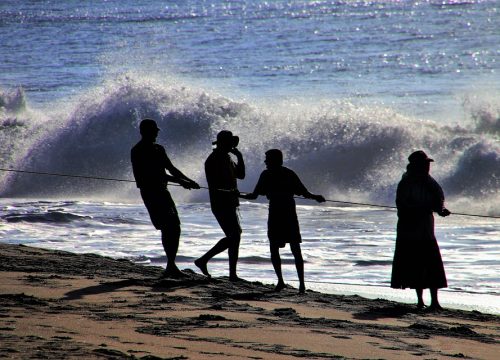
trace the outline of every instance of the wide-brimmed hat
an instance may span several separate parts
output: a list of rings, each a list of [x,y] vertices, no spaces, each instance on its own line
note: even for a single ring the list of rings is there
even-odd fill
[[[231,131],[227,130],[222,130],[217,134],[217,138],[216,141],[213,141],[212,144],[216,144],[223,143],[231,144],[234,148],[238,145],[239,141],[239,137],[234,135]]]
[[[419,150],[414,152],[408,157],[408,161],[411,163],[420,163],[429,162],[433,162],[435,161],[431,158],[429,158],[425,152],[421,150]]]

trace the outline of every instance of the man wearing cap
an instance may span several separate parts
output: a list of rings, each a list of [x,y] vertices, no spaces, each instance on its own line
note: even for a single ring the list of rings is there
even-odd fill
[[[207,263],[211,258],[227,249],[229,260],[229,275],[231,281],[236,281],[239,279],[237,275],[237,264],[240,240],[242,231],[240,225],[237,211],[239,203],[237,184],[237,179],[243,179],[245,176],[245,166],[241,152],[236,148],[240,139],[233,135],[231,131],[223,130],[217,134],[217,140],[212,143],[217,146],[208,157],[205,163],[205,170],[209,191],[211,207],[213,213],[225,235],[219,242],[204,255],[195,261],[195,265],[199,267],[203,274],[210,276],[207,267]],[[236,156],[236,162],[231,158],[230,153]]]
[[[164,276],[178,277],[183,275],[176,265],[175,261],[178,249],[181,230],[180,222],[175,204],[167,188],[168,182],[175,182],[187,189],[200,189],[199,185],[194,181],[190,179],[174,166],[168,157],[163,146],[156,143],[156,139],[160,130],[153,119],[143,119],[140,124],[141,140],[131,149],[131,158],[134,177],[142,198],[155,228],[161,231],[162,244],[167,257],[167,265]],[[169,171],[168,175],[165,170]]]
[[[441,310],[438,298],[438,289],[447,287],[447,281],[439,248],[434,232],[434,221],[433,212],[444,217],[451,214],[444,206],[444,196],[442,188],[430,175],[430,163],[434,161],[424,151],[420,150],[411,154],[408,159],[407,171],[403,176],[397,188],[396,204],[398,211],[397,236],[392,271],[391,288],[411,288],[416,290],[418,302],[416,306],[420,309],[425,307],[423,299],[423,289],[429,288],[431,295],[431,310]]]

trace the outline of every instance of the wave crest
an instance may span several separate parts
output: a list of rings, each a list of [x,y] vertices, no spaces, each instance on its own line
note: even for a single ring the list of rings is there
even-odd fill
[[[1,164],[28,170],[131,179],[130,148],[139,140],[138,123],[144,116],[156,119],[161,129],[157,142],[164,144],[175,165],[187,175],[204,183],[203,162],[211,150],[211,143],[220,129],[228,129],[240,136],[240,147],[247,164],[247,177],[239,187],[244,191],[251,190],[263,168],[264,152],[270,148],[280,148],[284,152],[286,165],[296,170],[310,189],[340,199],[373,200],[393,205],[395,188],[405,168],[408,154],[417,149],[423,149],[436,159],[432,173],[443,184],[449,200],[474,196],[489,202],[496,201],[500,184],[500,151],[497,139],[499,122],[492,112],[476,116],[477,126],[473,129],[445,126],[432,122],[406,117],[390,109],[379,106],[360,106],[346,100],[332,100],[312,104],[296,100],[260,102],[236,101],[198,88],[185,85],[174,79],[161,80],[128,74],[116,80],[110,81],[71,100],[68,105],[42,112],[26,110],[17,113],[7,112],[0,114]],[[1,193],[5,196],[33,196],[138,197],[134,185],[63,178],[3,174]],[[191,192],[196,200],[207,200],[207,195],[202,192]],[[15,131],[18,139],[8,136]]]

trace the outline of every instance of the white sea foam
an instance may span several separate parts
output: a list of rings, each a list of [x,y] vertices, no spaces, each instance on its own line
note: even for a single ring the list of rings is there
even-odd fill
[[[165,145],[174,163],[185,173],[204,184],[203,161],[211,150],[211,142],[219,130],[226,128],[241,136],[240,147],[247,161],[248,177],[241,184],[241,190],[251,190],[261,170],[264,152],[271,147],[284,150],[286,164],[297,171],[307,185],[331,198],[342,200],[369,200],[392,205],[395,187],[405,167],[408,154],[417,149],[423,149],[435,159],[432,173],[443,186],[449,202],[457,206],[456,211],[473,210],[499,215],[500,163],[500,145],[498,139],[498,112],[491,104],[471,113],[471,120],[466,127],[449,126],[401,115],[387,107],[360,105],[344,99],[306,103],[297,99],[270,101],[234,100],[178,81],[144,78],[130,73],[116,80],[109,81],[75,97],[64,105],[54,104],[53,109],[31,109],[23,94],[3,97],[0,134],[2,139],[0,165],[17,169],[103,177],[131,179],[129,156],[130,147],[138,140],[138,122],[145,117],[155,118],[162,129],[158,142]],[[2,195],[7,196],[59,196],[92,197],[107,196],[136,198],[136,192],[132,184],[2,173]],[[199,191],[190,200],[206,201],[206,195]],[[14,105],[27,102],[27,106]]]
[[[374,209],[363,207],[333,207],[309,204],[297,206],[303,240],[302,247],[305,261],[306,281],[309,288],[329,292],[387,298],[400,301],[415,302],[414,291],[394,291],[389,285],[394,248],[396,216],[395,211]],[[153,229],[143,204],[79,201],[34,201],[2,199],[0,203],[0,237],[3,242],[84,253],[90,252],[117,258],[126,258],[145,265],[165,266],[166,258],[161,244],[159,232]],[[496,219],[477,219],[451,216],[444,219],[436,218],[436,233],[445,265],[449,288],[442,291],[441,301],[447,306],[500,313],[499,281],[497,271],[500,237]],[[267,218],[267,205],[243,201],[240,208],[243,231],[238,269],[240,275],[246,279],[274,283],[276,279],[269,257],[266,222]],[[180,267],[198,271],[193,262],[219,240],[223,235],[207,203],[180,204],[178,208],[182,223],[182,235],[177,261]],[[297,277],[289,247],[281,251],[284,275],[287,282],[296,285]],[[214,276],[226,276],[228,269],[227,253],[222,253],[209,263],[209,269]]]
[[[285,150],[286,164],[296,170],[309,188],[331,199],[394,205],[394,192],[411,151],[422,148],[436,159],[431,172],[444,187],[450,211],[500,215],[499,112],[498,11],[493,0],[464,1],[304,1],[300,0],[227,2],[218,0],[169,2],[106,1],[82,7],[80,2],[23,2],[11,0],[0,6],[3,29],[0,36],[0,162],[2,168],[131,179],[129,149],[139,139],[137,125],[142,117],[155,117],[162,128],[159,140],[181,170],[204,185],[203,162],[211,150],[211,142],[220,129],[227,128],[239,135],[247,166],[247,178],[239,184],[242,191],[251,191],[263,166],[263,152],[273,146]],[[165,260],[158,233],[152,227],[134,184],[0,172],[0,241],[129,258],[142,263],[164,265]],[[388,290],[396,218],[395,211],[330,203],[317,206],[301,200],[299,208],[308,286],[322,290],[414,301],[414,293]],[[451,216],[444,219],[436,217],[436,227],[451,290],[442,292],[443,303],[498,313],[498,242],[500,238],[497,219]],[[171,186],[183,221],[179,265],[193,268],[192,259],[202,254],[223,235],[210,211],[205,190],[188,191]],[[240,276],[272,283],[276,278],[270,264],[266,230],[267,206],[263,203],[241,203],[243,231]],[[209,266],[215,276],[227,274],[227,258],[223,255]],[[288,282],[297,277],[288,251],[283,251],[285,277]],[[36,200],[14,200],[12,196],[28,196]]]

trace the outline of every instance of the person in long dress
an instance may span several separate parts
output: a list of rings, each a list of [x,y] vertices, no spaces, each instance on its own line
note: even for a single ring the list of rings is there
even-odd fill
[[[438,289],[447,287],[447,281],[440,251],[434,232],[434,212],[443,217],[450,215],[450,211],[445,208],[443,191],[440,185],[430,175],[430,163],[434,161],[424,152],[420,150],[411,154],[408,159],[407,170],[398,185],[396,199],[397,211],[398,218],[396,244],[392,268],[391,287],[400,289],[409,288],[415,289],[418,301],[417,306],[420,310],[425,307],[423,299],[423,289],[430,289],[431,299],[430,310],[441,310],[438,298]]]
[[[310,193],[293,170],[283,166],[283,153],[278,149],[270,149],[265,154],[265,162],[267,169],[262,172],[253,192],[248,194],[241,193],[240,197],[251,200],[256,198],[260,195],[266,196],[269,200],[268,232],[268,236],[270,243],[271,260],[278,280],[275,290],[280,291],[286,286],[282,274],[281,261],[279,250],[289,243],[294,257],[299,280],[299,293],[305,293],[304,268],[304,264],[300,244],[302,242],[294,197],[296,195],[315,200],[319,202],[324,202],[325,200],[323,196]]]

